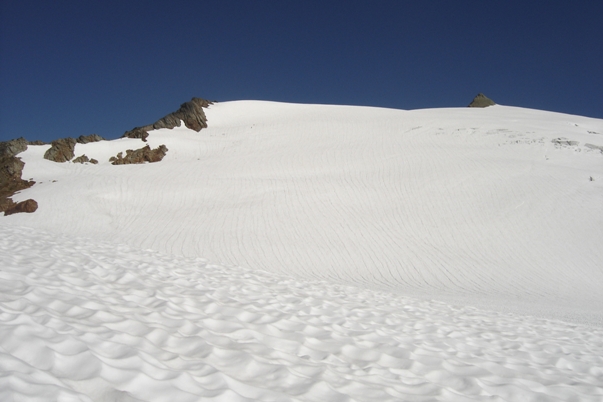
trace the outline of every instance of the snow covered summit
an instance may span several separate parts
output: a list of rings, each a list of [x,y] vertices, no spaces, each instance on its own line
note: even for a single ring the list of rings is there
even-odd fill
[[[210,105],[206,112],[209,127],[199,132],[181,127],[151,131],[147,141],[152,149],[164,144],[170,149],[162,163],[139,166],[110,166],[108,160],[119,151],[144,145],[138,138],[76,145],[75,155],[84,154],[101,162],[97,165],[57,164],[40,158],[48,146],[32,146],[19,156],[26,162],[23,175],[38,183],[18,197],[36,199],[40,209],[34,214],[3,218],[3,225],[22,225],[47,231],[117,242],[187,257],[200,256],[214,261],[292,275],[299,278],[320,279],[407,294],[510,308],[514,306],[535,313],[575,316],[594,314],[601,320],[603,279],[603,220],[603,154],[594,146],[603,145],[603,121],[595,119],[505,106],[407,111],[362,107],[287,104],[255,101],[240,101]]]
[[[595,400],[603,394],[601,335],[597,327],[603,324],[603,153],[603,120],[499,105],[484,108],[457,108],[408,111],[365,107],[290,104],[256,101],[214,103],[205,110],[208,127],[198,132],[184,126],[147,131],[150,149],[165,145],[169,150],[160,163],[113,166],[108,160],[119,152],[145,145],[140,139],[130,138],[75,145],[75,154],[97,159],[98,164],[55,163],[42,158],[49,145],[30,146],[20,156],[25,163],[22,177],[37,183],[13,197],[16,201],[34,198],[40,205],[35,213],[0,217],[4,240],[6,295],[1,345],[7,351],[3,371],[13,367],[31,382],[40,377],[61,395],[85,395],[97,400],[167,400],[174,395],[187,400],[277,400],[442,400],[534,397]],[[32,357],[20,347],[15,317],[29,317],[22,330],[48,355]],[[10,396],[26,392],[11,384]],[[565,342],[578,333],[581,339],[571,344]],[[49,324],[48,334],[38,325]]]

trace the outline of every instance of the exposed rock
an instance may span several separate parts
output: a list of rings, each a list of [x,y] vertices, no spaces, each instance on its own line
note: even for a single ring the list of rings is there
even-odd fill
[[[7,157],[11,157],[16,155],[26,150],[29,142],[22,137],[21,138],[12,140],[5,142],[0,142],[0,158]]]
[[[32,141],[28,141],[29,145],[46,145],[49,143],[39,140],[36,140]]]
[[[27,188],[35,183],[20,179],[24,165],[20,158],[14,156],[8,157],[0,158],[0,195],[3,194],[9,196],[8,193],[13,193],[22,189]]]
[[[88,161],[93,164],[98,164],[98,160],[97,160],[93,158]]]
[[[137,127],[130,131],[125,133],[122,137],[133,138],[138,138],[145,142],[147,141],[146,139],[149,135],[147,131],[148,130],[153,130],[152,126],[145,126],[143,127]]]
[[[180,126],[182,120],[186,127],[199,132],[203,128],[207,128],[207,120],[203,109],[214,103],[200,98],[192,98],[192,100],[181,105],[177,111],[169,114],[151,125],[147,125],[142,127],[137,127],[132,130],[125,133],[122,137],[133,138],[139,138],[145,141],[148,136],[148,131],[164,128],[170,129]]]
[[[73,163],[80,163],[82,164],[86,162],[90,162],[90,159],[84,154],[80,156],[73,159],[72,162]]]
[[[14,204],[3,212],[5,216],[11,215],[17,213],[31,213],[37,211],[38,205],[36,201],[32,199],[30,199],[17,203],[12,202]]]
[[[22,148],[20,145],[14,145],[8,146],[4,146],[0,158],[0,212],[5,211],[16,204],[9,198],[18,191],[31,187],[36,182],[32,181],[21,180],[22,171],[25,164],[17,157],[12,154]]]
[[[124,157],[122,152],[118,153],[116,157],[111,157],[109,161],[114,165],[133,164],[141,164],[147,162],[151,163],[161,161],[166,154],[168,150],[165,145],[161,145],[155,149],[151,149],[148,145],[140,149],[134,150],[126,150],[126,156]]]
[[[496,103],[481,93],[479,93],[468,106],[469,107],[473,107],[484,108],[489,106],[496,105]]]
[[[66,162],[70,160],[75,156],[74,149],[77,141],[73,138],[67,137],[69,138],[65,138],[53,141],[51,148],[48,149],[44,155],[44,158],[56,162]]]
[[[559,137],[559,138],[554,139],[550,142],[560,145],[573,146],[577,146],[579,145],[579,141],[574,141],[568,140],[568,139],[563,137]]]
[[[87,136],[82,135],[77,138],[77,143],[84,144],[88,143],[93,142],[105,141],[106,140],[102,137],[96,134],[91,134]]]

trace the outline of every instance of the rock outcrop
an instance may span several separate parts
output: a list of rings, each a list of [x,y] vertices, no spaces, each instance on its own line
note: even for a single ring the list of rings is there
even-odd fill
[[[88,143],[93,142],[105,141],[106,140],[102,137],[96,134],[92,134],[85,136],[83,135],[79,136],[76,140],[77,143],[84,144]]]
[[[35,182],[22,179],[22,171],[25,164],[16,155],[26,150],[28,143],[24,138],[18,139],[0,143],[0,212],[4,212],[16,206],[10,197],[18,191],[31,187]]]
[[[0,142],[0,158],[15,156],[16,155],[27,150],[28,141],[22,137],[21,138],[15,139],[5,142]]]
[[[5,216],[11,215],[17,213],[31,213],[37,211],[38,205],[36,201],[32,199],[27,199],[29,200],[22,201],[18,203],[14,203],[11,199],[12,205],[3,212]]]
[[[151,125],[147,125],[142,127],[137,127],[132,130],[125,133],[122,137],[133,138],[139,138],[145,141],[148,136],[148,131],[164,128],[170,129],[180,126],[182,120],[186,127],[199,132],[203,128],[207,128],[207,119],[202,108],[207,108],[213,102],[198,98],[192,98],[192,100],[181,105],[177,111],[169,114]]]
[[[78,163],[82,164],[90,161],[90,159],[84,154],[82,155],[77,157],[72,160],[72,163]]]
[[[84,163],[98,164],[98,160],[94,159],[95,158],[90,158],[84,154],[75,158],[70,162],[75,163],[85,164]]]
[[[74,138],[67,137],[59,140],[52,141],[51,146],[44,155],[45,159],[61,163],[69,161],[75,156],[74,150],[77,142]]]
[[[118,153],[116,157],[111,157],[109,161],[114,165],[135,164],[140,164],[148,162],[151,163],[161,161],[166,154],[168,150],[165,145],[161,145],[155,149],[151,149],[148,145],[140,149],[134,150],[126,150],[126,156],[124,157],[122,152]]]
[[[481,93],[479,93],[468,106],[469,107],[473,107],[484,108],[489,106],[496,105],[496,103]]]

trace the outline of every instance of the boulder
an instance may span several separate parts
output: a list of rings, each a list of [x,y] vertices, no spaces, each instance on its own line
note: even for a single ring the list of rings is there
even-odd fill
[[[52,141],[51,146],[44,155],[44,158],[52,161],[61,163],[69,161],[75,156],[74,151],[77,141],[73,138],[68,137],[68,138],[59,139],[59,140]]]
[[[88,143],[93,142],[105,141],[106,140],[102,137],[96,134],[92,134],[85,136],[83,135],[79,136],[76,140],[77,143],[84,144]]]
[[[28,145],[28,141],[22,137],[18,139],[14,139],[6,142],[0,142],[0,158],[11,157],[16,155],[26,150]]]
[[[147,131],[148,130],[153,130],[152,126],[147,126],[143,127],[137,127],[130,131],[125,133],[122,137],[123,138],[125,137],[129,138],[140,139],[144,142],[146,142],[149,135]]]
[[[114,165],[135,164],[140,164],[148,162],[151,163],[161,161],[166,154],[168,150],[165,145],[161,145],[155,149],[151,149],[148,145],[140,149],[134,150],[126,150],[126,156],[124,157],[122,152],[118,153],[116,157],[111,157],[109,161]]]
[[[10,146],[5,146],[0,157],[0,212],[5,211],[14,206],[14,202],[9,198],[18,191],[31,187],[36,182],[23,180],[21,177],[23,168],[25,164],[21,159],[12,154],[21,149],[21,146],[14,147]]]
[[[88,162],[90,162],[90,159],[84,154],[82,155],[77,157],[72,160],[72,163],[78,163],[82,164]]]
[[[479,93],[468,106],[469,107],[473,107],[484,108],[489,106],[496,105],[496,103],[481,93]]]
[[[192,98],[192,100],[181,105],[177,111],[167,115],[151,125],[147,125],[142,127],[137,127],[132,130],[125,133],[122,137],[133,138],[139,138],[145,141],[148,136],[148,131],[164,128],[170,129],[180,126],[182,120],[187,128],[197,131],[207,127],[207,119],[203,110],[214,102],[199,98]]]
[[[31,213],[37,211],[38,205],[36,201],[32,199],[30,199],[17,203],[12,202],[14,204],[4,211],[5,216],[11,215],[17,213]]]

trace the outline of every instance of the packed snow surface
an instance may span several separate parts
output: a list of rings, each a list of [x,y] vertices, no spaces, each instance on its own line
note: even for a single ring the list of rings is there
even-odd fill
[[[37,212],[0,217],[0,400],[188,401],[205,400],[237,401],[512,400],[603,400],[603,120],[498,105],[484,109],[442,109],[407,111],[374,108],[239,101],[213,105],[206,111],[209,127],[197,133],[183,127],[151,131],[148,143],[154,148],[164,143],[169,150],[163,161],[154,164],[111,166],[108,157],[146,144],[134,139],[76,145],[76,154],[100,160],[100,165],[58,164],[41,158],[48,146],[31,146],[20,156],[25,163],[23,178],[36,180],[36,185],[13,198],[17,201],[32,198],[40,204]]]

